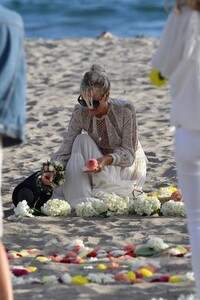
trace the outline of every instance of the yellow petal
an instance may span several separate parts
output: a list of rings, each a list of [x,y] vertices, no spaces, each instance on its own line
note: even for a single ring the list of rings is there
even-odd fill
[[[71,282],[75,284],[82,285],[88,284],[89,282],[89,281],[86,277],[79,275],[72,277],[72,281]]]
[[[136,278],[136,276],[134,272],[130,271],[126,273],[128,276],[130,280],[135,280]]]
[[[46,257],[40,256],[39,256],[35,258],[37,259],[36,260],[40,261],[41,262],[45,262],[50,260]]]
[[[35,272],[37,269],[37,267],[33,266],[31,266],[27,268],[30,272]]]
[[[139,268],[139,272],[142,276],[147,277],[151,277],[153,274],[151,271],[145,268],[141,268],[140,270]]]
[[[101,264],[97,265],[96,269],[100,269],[103,270],[107,269],[107,266],[104,264]]]
[[[177,276],[171,276],[170,275],[169,282],[174,283],[181,282],[181,279]]]

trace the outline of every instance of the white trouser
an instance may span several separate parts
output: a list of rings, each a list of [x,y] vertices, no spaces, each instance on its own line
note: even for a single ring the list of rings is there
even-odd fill
[[[200,299],[200,266],[199,262],[200,246],[200,132],[189,131],[182,128],[177,128],[175,136],[175,153],[177,166],[179,185],[183,195],[184,203],[186,210],[187,219],[188,223],[188,229],[190,236],[191,249],[192,257],[192,264],[195,276],[198,295],[198,299]]]
[[[97,198],[102,199],[107,197],[112,193],[114,193],[121,197],[132,196],[132,192],[135,187],[141,189],[146,177],[146,157],[140,145],[138,152],[138,158],[136,158],[135,163],[129,168],[122,168],[118,166],[108,166],[104,167],[103,171],[99,173],[87,173],[82,171],[83,168],[88,160],[94,158],[98,158],[102,156],[102,154],[93,140],[86,134],[79,134],[74,142],[71,156],[67,164],[66,170],[65,183],[59,188],[54,191],[52,198],[63,198],[74,208],[78,203],[91,201],[91,198]]]

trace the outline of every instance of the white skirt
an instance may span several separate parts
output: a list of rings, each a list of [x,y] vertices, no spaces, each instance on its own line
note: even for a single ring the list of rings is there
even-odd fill
[[[121,197],[133,197],[133,191],[137,190],[141,191],[146,179],[146,167],[147,159],[139,142],[139,144],[136,153],[136,159],[131,167],[123,167],[108,165],[99,173],[91,173],[83,172],[82,168],[83,168],[89,159],[102,157],[102,154],[97,146],[90,136],[86,134],[79,134],[74,142],[71,156],[67,164],[66,168],[65,183],[53,192],[52,198],[64,199],[73,207],[82,202],[86,202],[91,201],[97,198],[103,200],[113,193]]]

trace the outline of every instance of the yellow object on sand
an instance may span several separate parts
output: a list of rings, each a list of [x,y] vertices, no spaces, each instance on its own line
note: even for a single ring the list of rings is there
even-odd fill
[[[166,78],[163,77],[159,70],[153,69],[150,71],[149,78],[153,85],[156,85],[154,86],[159,87],[166,86],[167,82]]]

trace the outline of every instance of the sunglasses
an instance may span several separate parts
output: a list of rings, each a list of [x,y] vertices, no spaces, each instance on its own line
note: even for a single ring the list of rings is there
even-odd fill
[[[100,100],[92,100],[92,104],[94,108],[98,108],[100,104],[100,102],[103,98],[104,96],[104,94]],[[85,107],[87,107],[87,104],[85,100],[83,99],[81,95],[80,95],[77,100],[79,103],[81,105]]]

